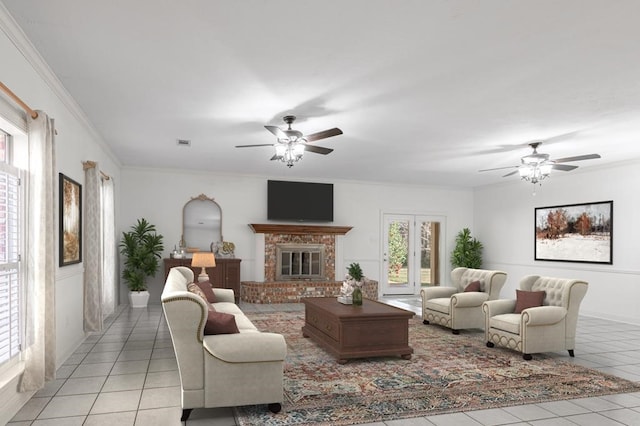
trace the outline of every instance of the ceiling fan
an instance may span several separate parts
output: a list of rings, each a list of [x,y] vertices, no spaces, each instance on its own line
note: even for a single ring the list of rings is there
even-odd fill
[[[284,122],[288,125],[287,129],[283,130],[276,126],[265,125],[265,128],[277,137],[277,142],[269,144],[237,145],[236,148],[271,146],[275,146],[275,154],[270,160],[279,160],[287,164],[288,167],[292,167],[294,163],[301,159],[305,151],[326,155],[332,152],[333,149],[312,145],[309,143],[343,134],[343,133],[338,127],[307,135],[303,135],[300,131],[291,128],[292,123],[295,121],[296,117],[292,115],[288,115],[283,117]]]
[[[538,183],[550,175],[551,170],[570,171],[576,169],[578,166],[562,164],[577,161],[601,158],[600,154],[589,154],[557,159],[549,159],[549,154],[542,153],[538,153],[537,149],[542,143],[542,141],[537,141],[529,144],[533,151],[532,153],[521,158],[521,164],[519,165],[479,170],[479,172],[508,169],[514,168],[517,169],[503,176],[506,177],[519,173],[521,178],[534,184]]]

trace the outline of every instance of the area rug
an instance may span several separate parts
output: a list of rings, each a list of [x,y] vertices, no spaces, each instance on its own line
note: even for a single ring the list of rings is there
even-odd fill
[[[281,413],[271,414],[264,405],[236,407],[235,412],[239,425],[346,425],[464,411],[543,402],[616,393],[640,391],[640,385],[623,379],[567,362],[569,356],[535,355],[533,361],[524,361],[520,353],[500,348],[486,348],[482,331],[461,331],[461,335],[454,335],[447,329],[438,326],[424,325],[418,317],[409,321],[409,342],[415,352],[410,360],[403,360],[399,357],[387,357],[351,360],[343,366],[310,339],[302,337],[301,328],[304,323],[304,312],[247,314],[259,330],[284,334],[288,348],[284,371],[285,399]]]

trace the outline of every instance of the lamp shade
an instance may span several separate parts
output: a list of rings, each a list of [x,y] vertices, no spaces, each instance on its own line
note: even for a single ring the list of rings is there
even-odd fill
[[[191,266],[195,268],[201,267],[201,271],[197,278],[199,282],[209,281],[209,277],[206,272],[205,268],[210,267],[215,267],[215,258],[213,252],[197,252],[193,254]]]
[[[193,267],[200,267],[204,268],[209,267],[214,267],[216,266],[214,254],[211,252],[197,252],[193,254],[191,265]]]

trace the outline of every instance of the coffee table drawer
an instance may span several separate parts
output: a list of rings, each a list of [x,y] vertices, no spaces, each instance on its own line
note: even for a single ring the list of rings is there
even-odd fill
[[[317,312],[312,309],[306,311],[306,324],[311,326],[325,334],[334,340],[339,341],[340,339],[340,325],[338,319],[331,319],[321,315]]]

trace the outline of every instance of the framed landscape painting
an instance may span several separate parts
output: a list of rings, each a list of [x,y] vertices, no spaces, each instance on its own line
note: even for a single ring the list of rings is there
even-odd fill
[[[535,208],[535,239],[534,256],[535,260],[576,262],[612,264],[613,201],[587,203]]]
[[[59,267],[82,262],[82,198],[81,185],[63,174],[59,172]]]

